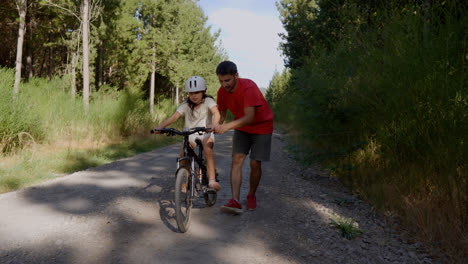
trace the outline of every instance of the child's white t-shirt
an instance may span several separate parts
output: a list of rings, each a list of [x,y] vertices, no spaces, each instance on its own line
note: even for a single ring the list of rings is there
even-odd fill
[[[216,106],[216,102],[211,97],[206,97],[203,103],[201,103],[199,107],[194,109],[192,115],[192,111],[189,105],[186,100],[177,108],[177,112],[185,116],[185,123],[184,128],[203,127],[211,127],[212,121],[212,114],[210,110],[213,106]]]

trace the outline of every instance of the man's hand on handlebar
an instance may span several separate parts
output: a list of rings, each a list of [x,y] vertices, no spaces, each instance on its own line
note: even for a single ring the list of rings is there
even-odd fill
[[[213,130],[215,134],[223,134],[229,130],[228,128],[224,123],[223,125],[219,125],[214,127]]]

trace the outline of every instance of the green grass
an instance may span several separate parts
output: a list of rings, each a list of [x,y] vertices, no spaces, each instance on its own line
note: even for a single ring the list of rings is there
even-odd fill
[[[2,166],[0,173],[0,193],[12,191],[35,184],[67,174],[108,163],[122,158],[134,156],[139,153],[150,151],[157,148],[178,142],[177,137],[167,137],[156,136],[152,137],[147,137],[135,138],[98,147],[84,148],[69,148],[55,149],[52,151],[34,152],[30,149],[25,150],[10,158],[11,165]]]
[[[281,123],[289,134],[291,145],[287,148],[305,167],[317,161],[332,174],[337,176],[355,193],[383,211],[392,210],[420,238],[455,255],[466,254],[468,247],[466,240],[468,216],[468,124],[468,92],[466,79],[468,70],[467,22],[466,6],[457,1],[434,2],[426,16],[410,4],[404,9],[377,10],[375,18],[366,30],[346,36],[345,41],[335,43],[332,50],[321,50],[306,60],[310,62],[274,77],[268,96],[274,111],[276,124]]]
[[[363,233],[359,228],[357,224],[353,219],[349,218],[345,218],[337,216],[333,216],[330,220],[330,225],[338,229],[341,235],[347,239],[350,240],[356,237],[360,237]]]
[[[117,159],[127,157],[178,141],[176,137],[149,137],[149,130],[173,113],[177,107],[168,99],[160,99],[155,106],[155,114],[151,116],[148,109],[149,102],[144,100],[143,94],[132,90],[117,90],[111,87],[106,87],[102,91],[91,93],[89,112],[85,116],[82,97],[71,98],[67,81],[60,78],[49,80],[34,78],[21,82],[20,89],[17,99],[13,100],[14,69],[0,68],[0,192],[8,192],[66,174],[111,162]],[[180,119],[174,126],[180,128],[184,120]]]

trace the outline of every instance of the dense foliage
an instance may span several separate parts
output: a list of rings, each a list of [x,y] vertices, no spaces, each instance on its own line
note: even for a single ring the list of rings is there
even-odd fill
[[[82,5],[83,1],[59,0],[28,0],[27,4],[26,27],[23,49],[22,85],[20,89],[18,100],[14,102],[12,93],[13,85],[10,69],[15,67],[15,63],[19,21],[15,1],[7,1],[0,6],[0,31],[3,35],[0,50],[1,84],[0,147],[4,153],[22,145],[18,138],[19,133],[25,132],[38,141],[49,138],[57,131],[67,130],[72,123],[96,119],[100,120],[96,125],[112,123],[112,129],[119,126],[117,130],[100,130],[105,131],[118,131],[123,137],[151,125],[147,121],[160,122],[167,114],[161,109],[170,110],[161,103],[169,99],[172,105],[177,105],[185,94],[183,87],[186,78],[193,75],[200,75],[207,81],[209,94],[214,95],[218,85],[214,71],[218,63],[226,58],[224,50],[216,44],[219,33],[211,34],[206,22],[207,18],[195,0],[89,0],[90,32],[90,77],[91,83],[90,116],[84,117],[82,106],[78,101],[83,89]],[[53,119],[68,120],[52,128],[47,116],[50,112],[56,113]],[[149,98],[156,103],[156,111],[149,116]],[[154,91],[154,98],[150,97],[150,88]]]
[[[443,241],[455,253],[467,252],[466,240],[468,216],[468,115],[467,62],[467,1],[372,1],[350,0],[319,1],[303,0],[281,0],[278,5],[286,32],[281,45],[289,69],[273,77],[267,97],[274,109],[277,120],[290,126],[290,131],[300,131],[301,143],[291,148],[305,164],[319,160],[343,179],[353,190],[371,201],[380,208],[395,210],[422,234],[430,239]]]
[[[90,11],[90,34],[92,82],[92,91],[97,91],[105,84],[119,90],[131,87],[141,89],[148,80],[154,46],[156,53],[156,70],[159,77],[157,90],[159,94],[170,94],[173,87],[182,85],[187,76],[198,74],[209,79],[209,84],[214,85],[213,69],[225,56],[224,51],[215,44],[219,33],[212,35],[206,23],[207,19],[196,1],[180,0],[128,0],[124,1],[104,0],[92,0]],[[54,1],[42,0],[29,0],[26,21],[26,33],[23,56],[23,77],[46,77],[51,79],[55,76],[63,77],[69,74],[75,62],[79,76],[81,56],[73,63],[74,56],[81,53],[81,19],[80,15],[81,1],[59,0]],[[16,45],[18,30],[18,12],[14,1],[5,1],[0,8],[0,30],[3,44],[0,48],[0,66],[15,68]],[[81,87],[79,82],[77,88]]]
[[[88,115],[84,114],[80,98],[73,98],[64,90],[65,80],[56,77],[50,81],[39,78],[32,78],[26,83],[21,86],[22,92],[20,97],[16,100],[11,100],[12,94],[13,70],[0,67],[0,108],[1,112],[0,119],[0,155],[11,153],[26,145],[44,142],[53,144],[58,141],[103,140],[111,141],[116,138],[145,133],[153,122],[146,105],[145,101],[141,99],[141,94],[130,91],[123,91],[118,94],[110,94],[109,91],[96,93]],[[174,111],[173,107],[167,108],[160,107],[165,112]]]

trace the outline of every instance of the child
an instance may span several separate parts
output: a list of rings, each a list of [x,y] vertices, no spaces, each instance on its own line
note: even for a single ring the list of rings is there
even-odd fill
[[[217,105],[212,96],[206,94],[207,87],[204,78],[197,76],[193,76],[188,78],[185,84],[185,91],[188,92],[188,98],[179,106],[174,114],[159,125],[156,129],[162,129],[168,126],[177,120],[180,116],[185,115],[185,128],[202,127],[214,127],[219,124],[220,114]],[[220,185],[216,182],[215,175],[215,165],[213,153],[214,141],[214,135],[212,132],[208,132],[201,135],[197,133],[189,136],[189,141],[192,148],[195,148],[195,139],[200,138],[203,144],[204,154],[206,161],[207,169],[209,180],[209,186],[217,191],[221,189]],[[182,149],[181,156],[184,154]]]

